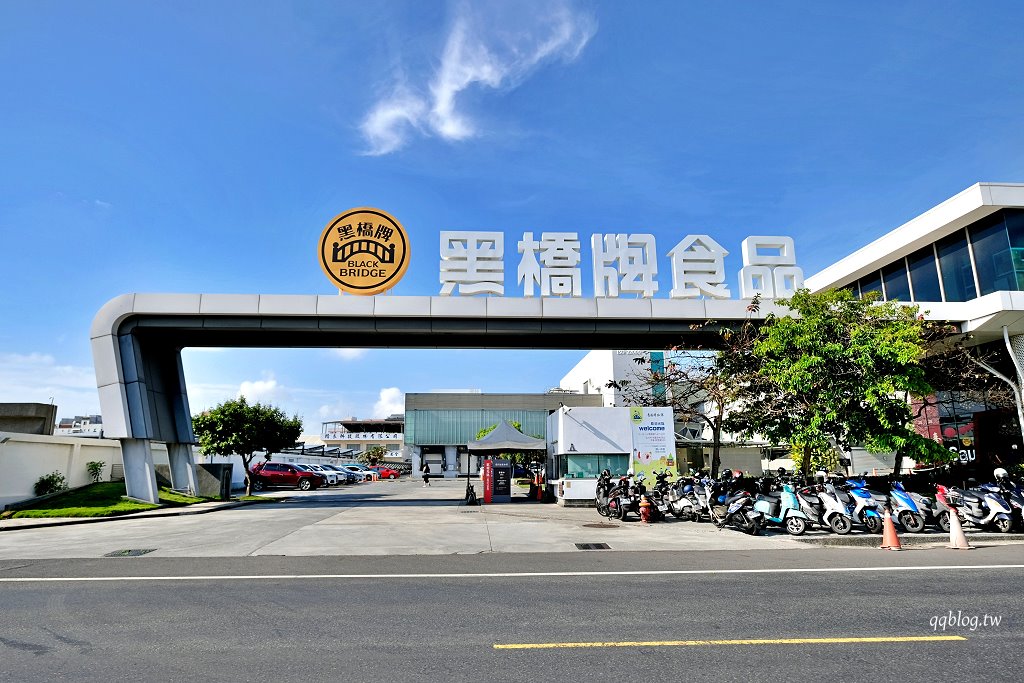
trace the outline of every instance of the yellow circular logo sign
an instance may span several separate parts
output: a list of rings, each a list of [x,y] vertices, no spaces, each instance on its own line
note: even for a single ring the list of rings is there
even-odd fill
[[[407,234],[399,222],[387,212],[374,208],[360,207],[345,212],[332,219],[321,234],[318,253],[321,268],[336,287],[344,292],[361,295],[373,295],[391,288],[400,281],[409,264],[409,243]]]

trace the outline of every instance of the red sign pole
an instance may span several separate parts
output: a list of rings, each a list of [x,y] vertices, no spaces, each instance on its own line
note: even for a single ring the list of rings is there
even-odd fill
[[[484,461],[483,468],[483,483],[484,503],[489,505],[492,501],[493,485],[493,467],[492,460],[488,459]]]

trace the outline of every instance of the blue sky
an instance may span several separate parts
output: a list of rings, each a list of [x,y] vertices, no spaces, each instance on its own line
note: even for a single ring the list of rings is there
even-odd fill
[[[578,231],[585,244],[592,233],[651,232],[659,239],[661,298],[669,292],[666,251],[685,234],[710,234],[731,252],[725,266],[734,292],[740,241],[752,233],[793,235],[799,263],[809,275],[977,181],[1024,181],[1024,85],[1020,3],[594,2],[62,2],[7,0],[0,7],[0,213],[4,271],[0,300],[0,401],[56,401],[60,415],[98,411],[88,340],[89,322],[105,301],[124,292],[333,293],[315,260],[315,241],[330,218],[351,206],[377,206],[397,216],[411,234],[413,261],[394,295],[438,294],[438,235],[441,230],[500,230],[506,234],[506,296],[517,295],[515,242],[524,231]],[[242,393],[301,414],[313,433],[323,419],[389,413],[404,392],[474,388],[486,391],[540,391],[552,386],[584,353],[228,350],[185,353],[193,410]]]

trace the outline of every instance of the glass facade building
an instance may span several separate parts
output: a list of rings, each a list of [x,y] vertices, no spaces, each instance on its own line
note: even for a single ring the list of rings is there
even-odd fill
[[[997,291],[1024,291],[1024,209],[1004,209],[957,231],[907,256],[896,259],[877,270],[867,274],[851,285],[853,292],[861,297],[870,292],[879,292],[883,299],[910,302],[962,302]]]

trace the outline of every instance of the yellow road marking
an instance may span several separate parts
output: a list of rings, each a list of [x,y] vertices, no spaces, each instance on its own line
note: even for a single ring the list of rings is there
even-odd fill
[[[965,641],[966,637],[955,635],[942,635],[940,636],[888,636],[866,637],[809,638],[759,639],[703,640],[643,641],[541,643],[501,644],[494,644],[493,649],[542,649],[575,648],[628,647],[700,646],[729,645],[778,645],[803,644],[883,643],[910,642]]]

